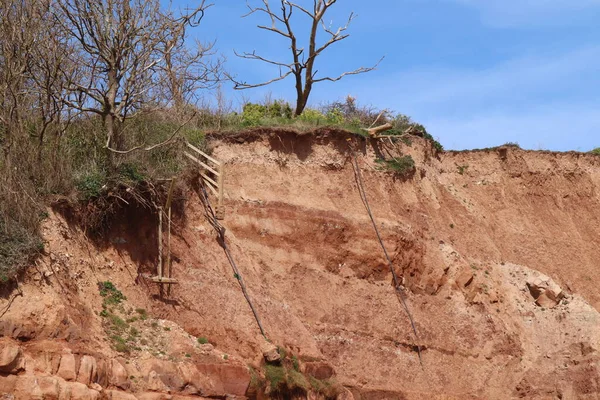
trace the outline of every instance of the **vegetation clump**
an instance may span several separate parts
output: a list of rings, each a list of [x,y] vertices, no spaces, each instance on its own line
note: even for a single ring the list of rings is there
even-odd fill
[[[126,298],[121,291],[118,290],[112,282],[108,281],[98,282],[98,288],[101,296],[104,298],[103,303],[103,307],[114,306],[122,303]]]
[[[318,393],[326,399],[335,399],[340,392],[340,386],[333,380],[319,380],[301,372],[300,363],[296,356],[289,357],[286,350],[282,347],[278,347],[281,358],[277,363],[267,363],[262,370],[262,373],[253,367],[249,366],[250,378],[250,388],[252,392],[263,391],[271,396],[282,398],[292,398],[300,396],[305,396],[310,392]]]
[[[377,159],[376,161],[379,165],[381,169],[392,171],[396,175],[400,177],[408,177],[415,172],[415,163],[413,158],[409,155],[405,155],[397,158],[387,159]]]
[[[44,245],[39,236],[34,232],[28,231],[17,223],[10,220],[3,221],[0,215],[0,284],[7,282],[23,270],[33,259],[38,254],[44,250]]]

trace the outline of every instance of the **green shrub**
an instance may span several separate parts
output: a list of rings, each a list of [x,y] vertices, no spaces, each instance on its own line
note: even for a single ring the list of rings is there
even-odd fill
[[[95,198],[99,197],[103,188],[107,181],[106,174],[102,171],[97,170],[93,170],[83,174],[76,179],[75,185],[77,189],[81,199],[86,201]]]
[[[600,147],[596,148],[590,151],[589,153],[592,154],[596,155],[600,155]]]
[[[295,371],[300,371],[299,361],[297,357],[295,355],[293,356],[292,357],[292,365]]]
[[[340,108],[331,108],[326,114],[326,119],[329,124],[336,125],[342,125],[345,121],[344,115]]]
[[[258,126],[266,112],[266,107],[262,105],[253,103],[248,103],[244,105],[242,115],[242,124],[246,126]]]
[[[254,390],[259,390],[265,387],[265,383],[257,371],[253,366],[249,365],[248,365],[250,377],[250,380],[249,387]]]
[[[291,121],[293,112],[291,106],[286,102],[277,100],[265,105],[253,103],[248,103],[244,105],[242,115],[242,125],[247,126],[255,126],[264,125],[269,120],[275,120],[281,124],[285,124]]]
[[[199,149],[204,150],[206,145],[206,137],[205,133],[201,130],[196,128],[192,128],[188,129],[185,129],[182,134],[185,139],[191,144]]]
[[[147,311],[145,309],[141,308],[137,308],[135,311],[140,315],[140,319],[142,320],[146,320],[148,317]]]
[[[407,133],[407,132],[413,135],[420,136],[431,142],[435,150],[439,152],[443,151],[443,147],[432,135],[428,133],[426,129],[423,125],[413,122],[410,117],[402,114],[398,114],[391,122],[394,127],[393,129],[386,132],[386,134],[393,135],[401,135]]]
[[[316,125],[322,124],[328,121],[325,115],[319,111],[315,109],[310,108],[306,108],[303,112],[297,119],[304,122],[312,123]]]
[[[130,347],[125,339],[118,335],[113,335],[111,338],[113,342],[115,350],[118,352],[123,353],[130,353],[131,351]]]
[[[103,282],[98,282],[98,286],[100,294],[104,298],[103,303],[104,306],[115,305],[119,304],[127,298],[122,294],[122,292],[117,289],[112,282],[108,281]]]
[[[208,339],[204,337],[200,337],[196,339],[199,344],[205,344],[209,343]]]
[[[287,102],[280,100],[275,100],[275,101],[265,106],[265,116],[269,118],[278,118],[291,119],[293,112],[291,106]]]
[[[269,384],[272,391],[274,392],[278,392],[282,391],[285,387],[286,381],[286,372],[284,366],[266,365],[265,368],[265,376]]]
[[[415,162],[411,155],[406,155],[398,158],[394,158],[390,160],[380,159],[375,160],[380,166],[380,168],[392,171],[399,176],[404,177],[409,175],[414,172],[415,168]]]
[[[307,379],[303,374],[293,369],[287,371],[287,386],[288,390],[293,391],[299,391],[306,392],[310,389],[310,385]]]
[[[115,330],[121,331],[125,330],[128,326],[128,325],[122,318],[117,315],[113,314],[109,314],[108,316],[108,320],[109,322]]]
[[[467,170],[469,167],[469,165],[465,165],[467,164],[463,165],[457,165],[457,170],[460,175],[464,175],[464,174]]]
[[[130,183],[138,183],[142,182],[146,180],[146,176],[140,171],[140,166],[133,163],[126,162],[119,166],[119,177],[126,181]]]
[[[322,395],[327,399],[336,399],[340,393],[342,388],[334,379],[324,380],[319,380],[313,377],[309,377],[310,385],[314,391]]]

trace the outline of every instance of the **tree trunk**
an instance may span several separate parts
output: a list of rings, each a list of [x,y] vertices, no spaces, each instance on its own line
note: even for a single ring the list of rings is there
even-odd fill
[[[297,95],[297,99],[295,111],[294,116],[300,116],[305,108],[305,100],[302,85],[302,72],[301,70],[294,73],[296,81],[296,86],[295,84]]]
[[[114,153],[111,149],[118,145],[114,135],[114,123],[115,117],[112,115],[106,115],[105,118],[105,125],[107,132],[107,149],[106,147],[107,166],[108,170],[112,172],[114,168],[115,164],[114,159]]]

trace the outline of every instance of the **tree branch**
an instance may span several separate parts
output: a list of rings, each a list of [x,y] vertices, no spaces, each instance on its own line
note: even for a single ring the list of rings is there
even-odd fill
[[[110,151],[119,154],[128,154],[135,151],[141,150],[146,151],[150,151],[163,146],[171,143],[174,139],[178,132],[186,125],[196,116],[197,112],[194,112],[188,120],[187,120],[177,128],[174,131],[169,138],[162,142],[152,145],[148,147],[144,148],[144,145],[140,145],[130,149],[122,151],[123,150],[117,150],[112,148],[107,144],[105,147]]]
[[[329,81],[333,82],[341,80],[344,77],[350,75],[355,75],[364,73],[372,71],[376,69],[381,62],[385,57],[382,57],[374,66],[370,67],[361,67],[353,71],[345,72],[340,75],[339,76],[334,78],[330,77],[325,77],[323,78],[313,79],[314,84],[315,83],[325,81]],[[315,74],[318,72],[316,70]]]
[[[242,90],[261,87],[268,85],[275,82],[280,81],[284,79],[294,72],[290,70],[286,73],[270,80],[262,83],[256,84],[248,84],[244,82],[240,82],[234,79],[231,75],[227,77],[233,82],[235,86],[234,87],[235,90]]]

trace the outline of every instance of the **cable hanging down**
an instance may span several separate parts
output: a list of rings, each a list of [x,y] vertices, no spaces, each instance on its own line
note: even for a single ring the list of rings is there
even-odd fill
[[[380,233],[370,207],[364,186],[356,153],[350,144],[350,138],[347,142],[352,158],[352,164],[356,181],[363,204],[365,207],[369,216],[379,242],[382,248],[389,266],[393,279],[396,296],[404,309],[410,322],[415,339],[417,343],[415,347],[417,351],[420,364],[423,369],[421,350],[419,343],[419,338],[414,320],[404,297],[404,291],[399,281],[393,266],[393,263],[382,240]]]
[[[218,241],[220,245],[223,249],[230,264],[234,272],[234,276],[238,280],[244,296],[249,305],[263,337],[267,340],[267,337],[258,314],[251,300],[242,276],[239,271],[230,251],[225,239],[225,229],[219,222],[211,205],[208,194],[203,184],[200,184],[199,196],[204,207],[205,215],[208,221],[217,233]]]

